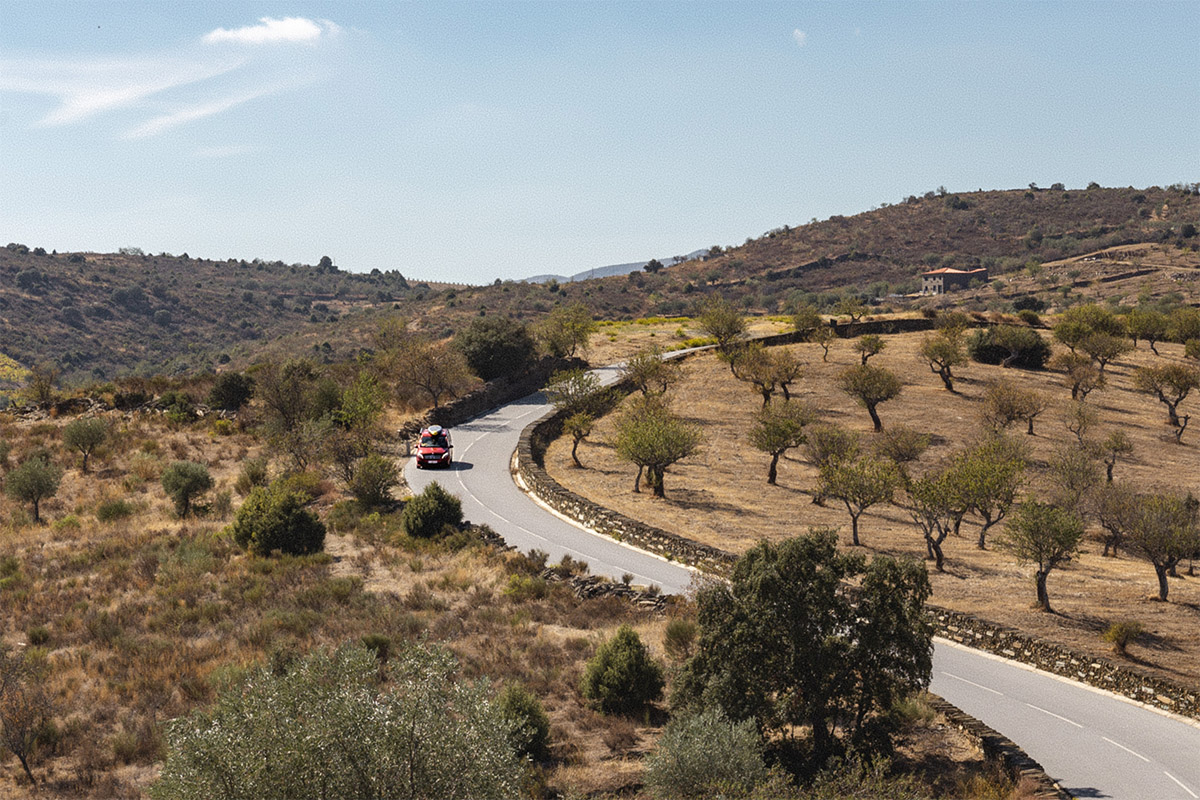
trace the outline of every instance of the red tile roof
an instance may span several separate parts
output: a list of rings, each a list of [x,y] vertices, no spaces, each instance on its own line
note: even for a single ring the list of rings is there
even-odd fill
[[[986,268],[979,268],[971,270],[963,270],[951,268],[939,268],[939,269],[928,271],[921,274],[924,275],[953,274],[970,274],[982,272],[986,272]]]

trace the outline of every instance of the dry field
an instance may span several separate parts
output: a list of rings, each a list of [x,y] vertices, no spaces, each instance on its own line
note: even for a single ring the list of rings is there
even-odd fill
[[[794,450],[780,464],[777,486],[766,484],[769,457],[750,446],[746,432],[762,401],[747,384],[736,381],[713,354],[703,354],[685,362],[686,382],[674,394],[675,411],[701,426],[707,441],[696,455],[667,470],[665,500],[631,492],[635,470],[615,455],[613,416],[604,418],[579,449],[584,470],[571,467],[568,441],[555,441],[547,456],[548,467],[564,485],[604,505],[692,539],[741,553],[762,539],[777,540],[806,531],[811,526],[838,526],[848,543],[850,519],[844,507],[831,500],[826,508],[812,503],[818,473]],[[1144,624],[1146,632],[1130,649],[1131,660],[1171,679],[1200,686],[1200,577],[1186,577],[1187,563],[1170,582],[1170,603],[1156,602],[1157,584],[1152,565],[1124,553],[1118,558],[1102,558],[1100,542],[1088,539],[1078,560],[1049,576],[1049,591],[1055,614],[1035,611],[1033,571],[998,549],[976,549],[977,529],[968,517],[960,538],[946,540],[946,573],[932,572],[935,604],[975,614],[1094,655],[1110,652],[1100,635],[1113,621],[1132,620]],[[1056,447],[1074,440],[1064,425],[1070,394],[1059,374],[1002,369],[973,363],[960,370],[955,385],[961,394],[950,394],[917,355],[922,333],[887,336],[887,348],[870,362],[899,372],[905,384],[902,395],[878,408],[884,425],[903,425],[933,435],[933,444],[912,471],[916,475],[980,435],[979,401],[988,383],[1005,377],[1045,392],[1054,402],[1036,421],[1035,436],[1027,437],[1033,460],[1027,494],[1037,497],[1045,488],[1041,471]],[[1120,427],[1133,440],[1134,453],[1116,465],[1115,478],[1149,489],[1200,493],[1200,430],[1188,430],[1178,446],[1167,428],[1165,407],[1154,398],[1131,390],[1132,368],[1157,359],[1144,345],[1109,367],[1109,386],[1088,397],[1100,416],[1099,435]],[[823,364],[818,345],[792,345],[807,367],[798,396],[820,410],[821,419],[860,431],[869,441],[871,425],[866,412],[834,386],[836,374],[858,361],[850,340],[837,340]],[[890,505],[870,508],[859,522],[865,551],[925,557],[923,538],[904,508]],[[1180,411],[1200,418],[1200,397],[1184,401]],[[1164,359],[1182,359],[1180,345],[1158,345]]]
[[[403,536],[394,513],[361,515],[342,503],[346,496],[329,479],[319,483],[317,507],[331,528],[324,554],[309,557],[253,558],[220,534],[240,500],[234,486],[243,461],[262,452],[254,434],[200,422],[185,426],[154,417],[113,416],[114,438],[85,476],[60,446],[62,419],[33,423],[0,421],[0,438],[13,444],[10,467],[36,447],[48,447],[66,472],[59,493],[41,507],[45,525],[32,525],[25,508],[0,494],[0,642],[23,653],[53,697],[54,731],[33,767],[41,786],[30,787],[15,758],[0,755],[0,797],[140,797],[156,776],[164,754],[162,723],[211,702],[222,684],[258,662],[281,664],[306,651],[381,634],[396,644],[424,637],[452,648],[466,677],[522,682],[540,698],[551,718],[553,762],[541,778],[549,786],[576,796],[628,795],[641,781],[643,756],[652,749],[667,715],[659,711],[640,721],[595,713],[577,692],[586,660],[623,622],[633,625],[658,661],[670,663],[661,644],[667,620],[614,598],[579,600],[566,587],[532,577],[527,559],[476,545],[457,550]],[[900,765],[923,776],[936,797],[997,796],[997,788],[1020,792],[992,774],[979,753],[941,720],[914,721],[900,749]],[[162,469],[175,458],[205,462],[216,482],[200,515],[179,521],[158,482]],[[125,513],[103,522],[96,518],[102,505],[126,502]],[[694,613],[682,602],[671,614]]]

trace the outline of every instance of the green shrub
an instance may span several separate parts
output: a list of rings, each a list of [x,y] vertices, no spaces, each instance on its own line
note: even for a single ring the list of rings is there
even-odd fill
[[[348,486],[350,492],[360,504],[368,508],[385,505],[392,501],[391,490],[399,484],[400,476],[394,461],[376,453],[372,453],[358,461],[354,468],[353,474]]]
[[[664,635],[664,648],[669,656],[673,659],[681,661],[690,657],[699,629],[698,625],[694,620],[681,618],[671,619],[666,627]]]
[[[540,599],[545,597],[549,589],[547,582],[543,579],[535,575],[529,575],[511,574],[503,594],[515,601],[520,602],[531,599]]]
[[[1032,328],[1008,326],[995,326],[974,331],[968,338],[967,347],[969,356],[976,362],[995,365],[1007,362],[1006,366],[1028,369],[1042,369],[1050,356],[1051,350],[1049,343]]]
[[[206,465],[189,461],[175,461],[164,470],[161,479],[161,485],[168,496],[174,501],[176,513],[181,517],[187,516],[196,497],[212,488],[213,480]]]
[[[1037,326],[1041,324],[1041,319],[1037,312],[1030,309],[1023,309],[1018,312],[1019,319],[1026,324],[1032,326]]]
[[[208,403],[212,408],[228,411],[237,411],[241,408],[250,400],[254,393],[254,380],[248,376],[235,372],[226,372],[218,376],[207,398]]]
[[[289,488],[286,482],[277,481],[270,486],[255,488],[239,509],[230,531],[235,542],[259,556],[266,556],[275,551],[298,556],[323,551],[325,527],[316,516],[304,508],[308,502],[303,495]]]
[[[213,706],[167,725],[168,754],[159,781],[151,788],[150,797],[177,800],[223,800],[235,798],[337,798],[345,800],[403,797],[458,799],[520,797],[524,768],[508,741],[509,725],[492,699],[487,684],[455,680],[458,666],[447,650],[409,646],[389,660],[382,683],[377,655],[361,647],[346,647],[334,653],[318,652],[304,658],[283,660],[276,671],[265,665],[222,694]]]
[[[32,508],[32,522],[40,522],[40,503],[44,500],[51,498],[57,493],[62,477],[62,470],[45,457],[39,454],[28,458],[19,466],[7,474],[4,484],[4,490],[14,501],[30,503]]]
[[[453,527],[462,523],[462,512],[461,501],[442,488],[437,482],[432,482],[420,494],[415,496],[406,503],[401,514],[401,524],[407,535],[416,538],[431,538],[442,535],[447,525]]]
[[[107,440],[109,434],[107,422],[98,418],[75,419],[66,425],[62,432],[62,441],[66,447],[79,451],[82,457],[81,471],[87,473],[90,456]]]
[[[647,759],[645,781],[652,796],[658,800],[673,800],[685,798],[732,797],[746,797],[757,786],[765,782],[769,775],[763,756],[763,743],[752,717],[737,724],[729,721],[719,708],[711,708],[701,713],[674,719],[667,725],[654,753]]]
[[[104,502],[99,505],[96,510],[95,515],[98,521],[103,522],[108,522],[123,518],[128,517],[134,514],[136,510],[134,504],[122,499],[117,499]]]
[[[650,658],[648,651],[634,630],[627,625],[622,625],[612,639],[601,645],[596,654],[587,664],[581,686],[583,696],[594,703],[604,712],[630,714],[639,712],[649,703],[661,697],[664,681],[662,668]]]
[[[1134,621],[1120,621],[1112,623],[1103,635],[1104,640],[1113,645],[1114,652],[1120,655],[1125,655],[1128,644],[1139,636],[1144,631],[1144,627],[1141,623]]]
[[[244,462],[235,483],[235,488],[240,495],[247,495],[254,487],[265,486],[268,482],[268,466],[266,458],[250,458]]]
[[[548,760],[549,755],[550,721],[539,699],[531,692],[520,684],[513,683],[506,686],[497,701],[500,711],[511,727],[511,741],[518,755],[527,756],[537,762]]]

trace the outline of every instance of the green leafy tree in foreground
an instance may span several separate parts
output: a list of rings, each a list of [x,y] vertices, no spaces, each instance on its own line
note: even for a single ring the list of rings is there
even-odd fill
[[[247,375],[237,372],[225,372],[217,377],[212,388],[208,394],[207,401],[211,407],[221,410],[234,412],[244,407],[254,395],[254,380]]]
[[[747,323],[745,319],[732,303],[720,296],[715,294],[708,297],[701,306],[696,321],[698,327],[709,337],[715,340],[719,354],[727,358],[731,357],[736,346],[746,335]]]
[[[489,381],[505,375],[522,373],[533,359],[536,349],[534,341],[526,325],[518,321],[504,317],[487,316],[473,319],[467,328],[459,333],[452,344],[465,356],[469,368],[483,380]]]
[[[999,540],[1000,547],[1012,553],[1020,563],[1033,563],[1036,567],[1035,579],[1038,607],[1045,612],[1052,612],[1047,590],[1047,577],[1052,570],[1070,561],[1078,551],[1078,546],[1084,532],[1084,521],[1074,512],[1049,504],[1029,500],[1020,506],[1006,527],[1004,534]]]
[[[530,691],[519,683],[511,683],[506,686],[497,699],[497,703],[511,730],[511,740],[518,755],[527,756],[537,763],[549,759],[550,730],[550,721],[540,700]]]
[[[82,455],[81,471],[87,473],[91,456],[107,441],[109,433],[108,425],[104,420],[97,418],[81,418],[72,421],[63,428],[62,439],[65,446],[78,452]]]
[[[621,379],[629,382],[645,396],[661,396],[682,380],[683,374],[679,360],[664,360],[662,353],[656,348],[640,351],[628,359],[621,368]]]
[[[1127,520],[1128,526],[1125,537],[1126,547],[1153,565],[1158,581],[1158,600],[1165,602],[1168,598],[1169,587],[1167,576],[1173,574],[1179,561],[1200,554],[1200,529],[1197,522],[1198,505],[1194,497],[1155,493],[1138,496]]]
[[[176,514],[182,518],[189,515],[194,499],[213,487],[213,480],[206,465],[189,461],[175,461],[164,470],[161,477],[161,483],[165,492],[174,501]]]
[[[548,353],[556,357],[569,358],[574,357],[578,352],[586,354],[591,336],[598,328],[598,323],[594,320],[592,310],[582,302],[575,302],[569,305],[557,307],[535,327],[535,337]]]
[[[283,481],[277,480],[268,486],[254,488],[238,511],[230,531],[237,544],[259,556],[268,556],[275,551],[296,555],[316,553],[324,549],[325,525],[311,512],[305,509],[309,499]]]
[[[265,667],[254,670],[241,684],[223,692],[214,705],[168,724],[167,759],[150,796],[164,800],[241,800],[251,798],[370,800],[386,798],[502,799],[520,796],[524,768],[511,743],[511,723],[491,698],[488,684],[456,680],[457,663],[448,650],[412,645],[381,666],[373,652],[362,647],[347,647],[332,653],[318,651],[279,674]]]
[[[17,502],[29,503],[32,508],[34,523],[40,523],[40,502],[53,497],[57,493],[62,477],[62,470],[46,458],[36,456],[28,459],[16,468],[10,471],[3,482],[6,494]]]
[[[886,711],[900,698],[925,688],[931,676],[932,627],[923,607],[931,589],[925,569],[919,562],[877,556],[868,563],[860,554],[838,552],[836,533],[823,530],[775,544],[762,542],[738,561],[729,584],[712,582],[697,594],[698,616],[701,632],[697,652],[680,673],[671,702],[676,710],[719,707],[729,719],[738,722],[753,719],[785,748],[798,730],[808,729],[811,737],[810,761],[817,765],[851,746],[861,751],[886,750],[890,740]],[[859,592],[847,593],[845,582],[861,578]]]
[[[611,639],[601,645],[592,659],[588,661],[581,683],[581,692],[584,698],[594,703],[605,713],[634,714],[641,712],[647,704],[660,698],[665,683],[662,668],[652,660],[647,649],[633,629],[627,625],[622,625]]]

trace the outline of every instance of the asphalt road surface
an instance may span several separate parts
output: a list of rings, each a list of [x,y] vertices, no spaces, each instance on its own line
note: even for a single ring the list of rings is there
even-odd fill
[[[931,690],[1019,744],[1075,797],[1129,800],[1200,800],[1200,725],[1138,705],[1132,701],[942,640],[936,642]],[[465,518],[489,525],[520,551],[539,549],[548,553],[553,564],[566,554],[589,563],[590,572],[618,579],[630,573],[635,584],[655,584],[668,593],[686,592],[693,579],[693,570],[580,528],[534,501],[515,484],[509,468],[522,429],[550,408],[540,393],[517,401],[453,429],[453,465],[448,471],[417,470],[411,458],[405,466],[405,476],[415,493],[434,480],[462,499]],[[601,370],[604,381],[612,381],[615,371]]]

